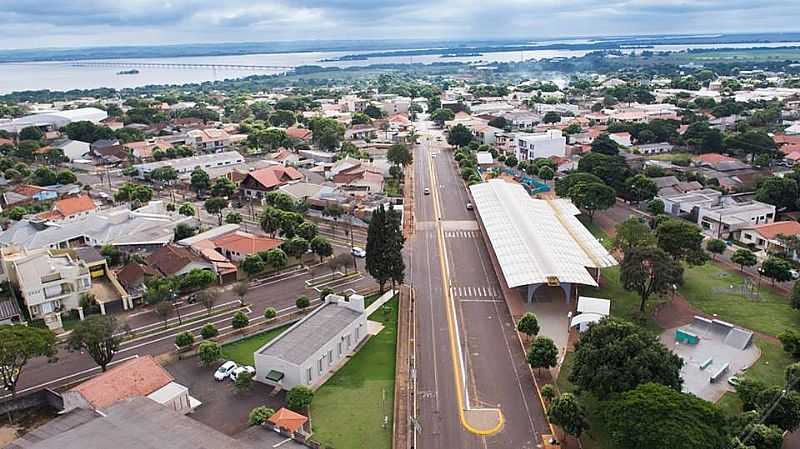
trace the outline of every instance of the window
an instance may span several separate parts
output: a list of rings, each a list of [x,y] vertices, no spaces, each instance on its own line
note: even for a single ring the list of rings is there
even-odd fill
[[[342,344],[341,340],[338,344],[338,349],[337,354],[340,358],[341,357],[343,350]]]
[[[348,350],[350,349],[351,345],[351,336],[349,333],[346,337],[346,346]]]
[[[355,340],[357,341],[359,340],[360,328],[360,324],[355,330]]]
[[[318,371],[321,375],[323,368],[323,363],[324,357],[319,359],[317,364],[318,366]]]
[[[306,375],[307,373],[307,383],[310,384],[311,384],[312,380],[312,369],[310,366],[307,370]]]
[[[333,361],[333,350],[329,350],[327,355],[328,361],[329,366],[332,365]]]

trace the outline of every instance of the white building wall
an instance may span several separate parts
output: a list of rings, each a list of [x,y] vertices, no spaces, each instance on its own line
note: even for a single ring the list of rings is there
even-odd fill
[[[538,158],[546,158],[552,156],[564,157],[566,154],[566,137],[562,134],[560,130],[550,130],[543,134],[521,135],[517,135],[515,149],[517,160],[532,160]]]

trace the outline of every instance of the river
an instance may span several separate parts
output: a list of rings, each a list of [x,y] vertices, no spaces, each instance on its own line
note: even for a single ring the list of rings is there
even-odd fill
[[[488,53],[478,56],[443,58],[438,55],[379,57],[371,57],[367,60],[343,61],[320,61],[360,53],[356,52],[314,52],[171,58],[98,60],[85,62],[114,62],[114,67],[82,66],[67,62],[0,63],[0,94],[18,91],[47,89],[57,91],[75,89],[87,89],[103,87],[120,89],[155,84],[182,84],[238,78],[258,74],[275,74],[286,70],[280,68],[258,69],[193,67],[189,68],[167,67],[138,67],[139,73],[130,75],[117,75],[119,71],[126,69],[125,64],[148,63],[160,64],[167,63],[186,64],[243,65],[289,67],[308,65],[347,67],[375,64],[452,62],[504,62],[559,57],[580,57],[588,52],[583,50],[529,50]],[[800,41],[763,44],[656,45],[648,50],[656,51],[678,51],[690,48],[736,48],[800,46]]]

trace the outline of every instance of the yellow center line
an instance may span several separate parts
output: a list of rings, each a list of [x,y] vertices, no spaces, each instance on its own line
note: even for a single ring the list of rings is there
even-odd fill
[[[453,362],[453,373],[456,386],[456,392],[459,408],[459,417],[463,426],[472,433],[480,435],[491,435],[496,433],[503,427],[504,419],[501,409],[486,409],[495,411],[498,415],[498,423],[491,429],[478,429],[468,423],[465,417],[465,410],[470,409],[462,381],[466,382],[463,366],[456,343],[458,338],[454,323],[454,313],[453,300],[450,293],[449,271],[446,260],[446,254],[444,246],[444,237],[442,225],[442,216],[440,206],[435,172],[429,151],[426,155],[431,182],[431,191],[435,217],[440,267],[442,272],[442,289],[445,302],[452,362]]]

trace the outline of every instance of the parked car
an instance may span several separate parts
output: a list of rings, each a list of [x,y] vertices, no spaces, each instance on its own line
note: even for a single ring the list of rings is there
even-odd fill
[[[246,366],[239,366],[234,369],[231,373],[229,377],[231,381],[236,381],[236,379],[240,374],[244,372],[248,372],[251,376],[255,376],[256,371],[254,367],[245,365]]]
[[[423,193],[424,191],[424,195],[429,195],[430,193],[430,189],[427,187],[425,187]]]
[[[362,258],[366,257],[366,252],[363,248],[357,247],[353,247],[351,250],[351,254],[355,256],[355,257]]]
[[[466,203],[466,209],[469,210],[473,210],[473,204],[471,202],[467,202],[469,203]]]
[[[800,279],[800,273],[799,271],[795,269],[791,269],[790,272],[791,277],[793,280],[797,280]]]
[[[226,361],[215,371],[214,375],[214,379],[218,381],[222,381],[230,376],[231,374],[238,366],[235,362],[231,361]]]

